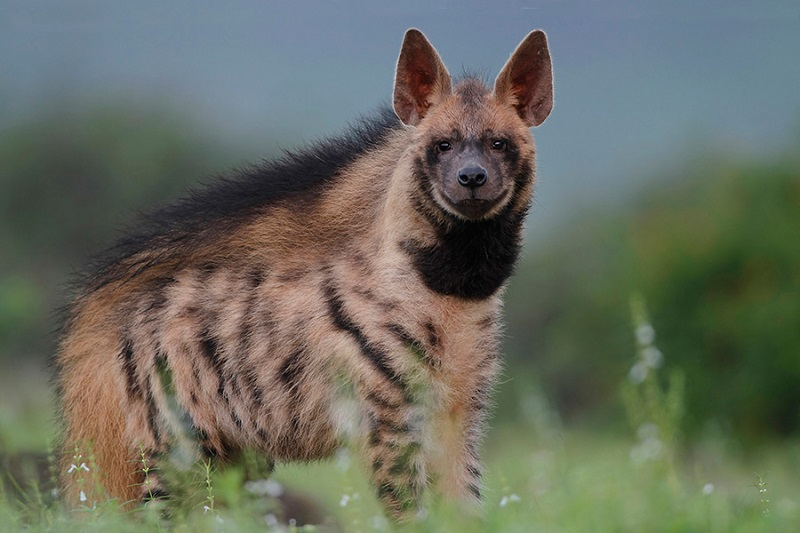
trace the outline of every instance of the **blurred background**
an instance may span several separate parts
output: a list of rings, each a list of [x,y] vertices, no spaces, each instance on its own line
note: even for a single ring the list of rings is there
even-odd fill
[[[329,134],[391,99],[394,63],[406,28],[423,29],[453,73],[478,72],[491,82],[515,46],[533,28],[547,31],[554,61],[556,106],[551,117],[534,131],[539,151],[537,197],[528,221],[526,252],[507,294],[506,376],[500,386],[494,426],[514,428],[526,424],[612,434],[640,421],[623,392],[651,380],[678,399],[676,431],[686,443],[717,435],[744,450],[797,435],[800,425],[800,5],[796,0],[737,1],[564,1],[452,2],[296,1],[202,2],[8,1],[0,5],[0,418],[3,447],[43,447],[54,433],[47,361],[52,354],[70,277],[97,251],[111,244],[139,210],[165,202],[223,170]]]

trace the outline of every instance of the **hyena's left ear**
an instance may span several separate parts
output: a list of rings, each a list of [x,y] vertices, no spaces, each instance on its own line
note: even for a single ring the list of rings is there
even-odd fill
[[[416,126],[426,114],[431,106],[439,102],[451,92],[451,78],[445,66],[434,48],[420,31],[412,28],[406,32],[400,53],[396,69],[393,102],[395,112],[402,122],[408,125]]]
[[[540,30],[532,32],[523,40],[512,54],[495,81],[494,94],[498,99],[515,107],[519,115],[528,126],[538,126],[547,118],[553,108],[553,86],[552,65],[545,33]]]

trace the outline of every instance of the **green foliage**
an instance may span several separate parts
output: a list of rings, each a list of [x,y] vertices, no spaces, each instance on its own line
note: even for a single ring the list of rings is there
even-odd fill
[[[638,281],[651,306],[653,317],[663,335],[662,347],[677,357],[676,364],[687,370],[688,399],[695,425],[715,416],[727,416],[741,436],[752,438],[764,432],[790,433],[800,429],[800,296],[800,249],[797,238],[800,204],[800,167],[774,165],[731,167],[723,165],[709,171],[711,181],[666,201],[664,207],[643,212],[631,228],[631,243],[638,265]]]
[[[674,483],[668,483],[661,470],[643,467],[629,458],[630,440],[572,431],[565,432],[558,444],[541,440],[526,427],[498,428],[489,446],[484,518],[475,518],[440,502],[430,501],[425,519],[401,530],[416,531],[565,531],[791,531],[800,518],[800,496],[794,476],[799,456],[797,447],[787,443],[781,448],[763,449],[746,463],[722,453],[710,459],[698,459],[676,467]],[[194,494],[186,506],[176,511],[148,504],[125,512],[111,502],[72,512],[38,493],[34,483],[24,498],[7,494],[0,501],[0,531],[227,531],[236,532],[274,530],[278,523],[286,524],[293,515],[282,515],[270,493],[243,482],[242,470],[235,468],[212,470],[197,464],[189,493]],[[291,491],[296,500],[301,496],[323,510],[315,528],[299,528],[295,531],[331,530],[356,531],[391,531],[359,466],[339,460],[308,465],[279,466],[272,484],[281,491]],[[774,468],[768,479],[771,498],[767,498],[765,477],[753,477],[752,470]],[[215,500],[211,509],[208,494]]]
[[[617,391],[620,377],[628,373],[633,345],[629,330],[627,294],[638,291],[647,299],[661,348],[685,374],[686,432],[698,436],[710,422],[750,441],[765,433],[784,435],[800,430],[800,247],[796,243],[800,205],[800,160],[790,156],[766,164],[707,157],[695,159],[660,179],[630,210],[602,210],[583,214],[557,232],[552,241],[529,247],[508,292],[509,375],[517,377],[501,387],[500,420],[518,419],[515,399],[536,383],[568,424],[578,419],[604,425],[621,422]],[[0,145],[0,360],[4,364],[52,354],[57,322],[54,311],[66,301],[64,287],[74,268],[80,268],[91,254],[112,243],[118,229],[133,220],[134,211],[163,202],[237,159],[232,150],[197,133],[198,127],[171,111],[127,105],[72,110],[67,102],[62,110],[3,130]],[[0,410],[0,421],[9,418],[9,412]]]
[[[221,152],[196,134],[188,121],[169,111],[120,105],[84,111],[65,111],[37,118],[3,131],[0,140],[0,301],[0,359],[33,354],[40,356],[51,351],[51,338],[47,334],[54,330],[53,311],[63,303],[64,289],[72,270],[85,264],[90,255],[112,244],[115,233],[133,218],[136,210],[163,202],[200,177],[210,174],[222,157]],[[64,102],[64,109],[70,109],[69,103]]]
[[[655,344],[655,330],[650,322],[642,296],[636,295],[630,300],[637,348],[636,359],[628,374],[628,379],[622,383],[621,396],[631,425],[637,435],[637,444],[632,448],[630,456],[633,461],[640,464],[648,463],[661,466],[668,478],[673,484],[677,484],[676,462],[679,446],[681,420],[684,414],[684,399],[685,385],[683,374],[678,370],[672,370],[666,389],[662,384],[657,371],[663,365],[664,357]]]
[[[628,333],[624,295],[639,291],[647,301],[663,352],[685,373],[687,432],[698,435],[709,423],[730,428],[747,443],[764,434],[784,435],[800,431],[800,280],[800,247],[798,241],[800,202],[800,161],[787,158],[776,162],[754,163],[693,160],[674,176],[665,176],[629,211],[590,213],[556,235],[555,240],[531,250],[509,292],[509,348],[514,364],[527,366],[570,421],[577,416],[607,422],[614,408],[616,379],[628,372],[628,355],[634,348]]]

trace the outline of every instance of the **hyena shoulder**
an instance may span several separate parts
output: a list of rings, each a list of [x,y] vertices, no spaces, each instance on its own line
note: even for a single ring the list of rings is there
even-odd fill
[[[242,167],[214,177],[205,186],[194,189],[184,198],[140,216],[116,244],[94,258],[89,267],[74,285],[94,290],[110,282],[130,277],[173,258],[194,255],[209,248],[219,251],[219,243],[268,211],[283,208],[295,213],[303,209],[308,211],[326,190],[342,184],[349,177],[343,172],[365,154],[384,146],[387,139],[403,129],[403,125],[389,107],[382,107],[372,114],[364,117],[337,136],[320,140],[298,149],[285,151],[282,157]],[[273,228],[276,238],[285,225]]]

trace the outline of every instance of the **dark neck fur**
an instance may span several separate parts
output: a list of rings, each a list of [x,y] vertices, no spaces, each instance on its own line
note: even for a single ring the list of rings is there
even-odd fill
[[[438,228],[437,243],[430,245],[425,245],[413,240],[404,241],[401,246],[409,255],[427,287],[436,293],[474,300],[484,299],[494,294],[513,272],[522,245],[522,228],[525,212],[513,212],[506,210],[491,220],[477,221],[458,221],[447,228]]]

